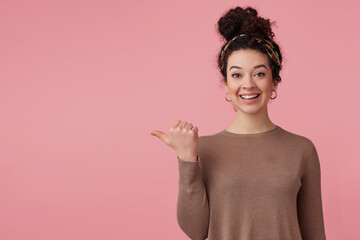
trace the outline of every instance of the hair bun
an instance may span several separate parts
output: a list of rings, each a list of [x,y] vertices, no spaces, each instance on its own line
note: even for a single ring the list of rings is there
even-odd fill
[[[271,24],[269,19],[265,19],[259,16],[257,10],[251,7],[244,9],[240,7],[236,7],[228,11],[219,19],[218,24],[218,32],[228,41],[237,35],[244,33],[251,37],[256,37],[268,39],[272,40],[275,34],[271,31]]]

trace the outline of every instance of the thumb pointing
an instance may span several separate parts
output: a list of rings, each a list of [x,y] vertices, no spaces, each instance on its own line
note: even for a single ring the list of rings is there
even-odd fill
[[[168,136],[164,133],[158,130],[155,130],[150,133],[150,134],[157,137],[167,144],[168,144]]]

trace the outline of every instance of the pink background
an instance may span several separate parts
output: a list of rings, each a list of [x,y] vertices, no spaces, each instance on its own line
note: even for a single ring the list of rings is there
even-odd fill
[[[360,132],[359,91],[359,0],[329,1],[292,1],[284,0],[262,1],[171,1],[167,0],[137,1],[0,1],[0,192],[0,240],[127,239],[188,239],[177,225],[176,210],[178,171],[175,151],[149,133],[153,130],[161,130],[166,133],[176,119],[185,120],[198,126],[200,135],[213,134],[229,126],[236,117],[232,107],[224,98],[225,90],[219,84],[221,78],[216,66],[216,56],[222,44],[215,25],[220,16],[231,7],[249,5],[258,9],[260,15],[278,23],[273,29],[284,56],[282,79],[278,89],[278,97],[269,107],[269,114],[273,122],[287,130],[310,138],[317,147],[322,169],[322,190],[325,226],[328,240],[359,240],[358,226],[360,214],[359,136]]]

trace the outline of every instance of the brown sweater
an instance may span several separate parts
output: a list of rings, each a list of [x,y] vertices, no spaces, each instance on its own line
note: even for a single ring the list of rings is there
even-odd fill
[[[306,137],[289,132],[276,125],[276,127],[265,132],[249,134],[236,134],[224,130],[216,134],[205,136],[199,136],[197,162],[188,162],[181,159],[177,156],[179,167],[179,188],[177,206],[177,218],[179,226],[190,239],[197,240],[203,240],[207,238],[211,240],[326,240],[324,225],[322,207],[320,165],[317,151],[312,141]]]

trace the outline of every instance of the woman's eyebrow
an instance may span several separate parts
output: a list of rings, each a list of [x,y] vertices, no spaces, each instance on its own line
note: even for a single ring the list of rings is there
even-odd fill
[[[265,67],[267,70],[267,67],[265,65],[261,64],[262,65],[258,65],[254,67],[254,69],[262,67]],[[230,69],[234,68],[243,69],[241,67],[237,66],[231,66],[229,70],[232,70]]]

